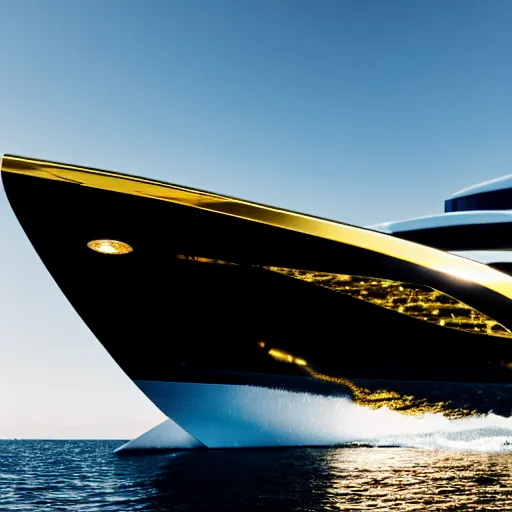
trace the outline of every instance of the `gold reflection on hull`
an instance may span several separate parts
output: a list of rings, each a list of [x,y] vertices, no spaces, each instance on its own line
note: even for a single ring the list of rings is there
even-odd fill
[[[124,242],[116,240],[104,239],[99,239],[95,240],[92,240],[87,243],[87,246],[92,250],[103,254],[118,255],[128,254],[133,252],[133,248],[128,244]]]
[[[178,254],[176,256],[178,259],[197,262],[202,263],[211,263],[223,265],[230,265],[237,266],[237,264],[221,260],[208,258],[204,257],[189,255]]]
[[[295,357],[285,352],[275,349],[269,349],[268,354],[272,357],[280,361],[291,363],[301,366],[307,367],[307,362],[303,359]]]
[[[492,336],[507,337],[512,337],[512,332],[496,321],[471,307],[446,294],[426,286],[366,277],[310,271],[297,270],[277,267],[264,267],[269,270],[339,292],[409,316],[445,327]]]
[[[261,268],[357,298],[411,317],[444,327],[491,336],[512,338],[512,332],[501,324],[473,308],[446,294],[426,286],[375,278],[313,271],[300,270],[271,266],[262,266]],[[221,260],[195,256],[177,255],[178,259],[207,263],[226,265],[236,265],[238,264]]]
[[[401,394],[395,391],[385,390],[379,390],[373,391],[363,387],[358,386],[354,383],[346,379],[332,377],[319,373],[307,366],[306,369],[309,375],[317,379],[338,384],[344,385],[350,388],[353,394],[354,402],[359,405],[375,409],[383,407],[410,415],[420,415],[428,413],[440,413],[447,417],[456,418],[468,416],[477,414],[477,412],[461,408],[450,408],[450,402],[445,401],[435,402],[430,402],[426,399],[422,398],[418,398],[412,395]]]
[[[267,354],[279,361],[297,364],[303,368],[311,377],[324,381],[333,383],[347,387],[352,393],[354,402],[359,405],[375,409],[386,407],[391,410],[410,415],[420,415],[430,413],[440,413],[447,417],[454,418],[464,417],[477,414],[477,411],[450,407],[450,402],[445,401],[431,402],[423,398],[417,398],[411,395],[401,394],[395,391],[385,390],[372,390],[357,385],[349,379],[333,377],[315,371],[304,359],[298,358],[292,355],[277,349],[270,349]]]

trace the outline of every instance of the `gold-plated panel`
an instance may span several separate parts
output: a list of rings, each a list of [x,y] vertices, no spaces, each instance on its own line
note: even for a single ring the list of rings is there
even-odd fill
[[[426,286],[375,278],[290,269],[278,267],[264,267],[270,270],[297,279],[363,300],[414,318],[445,327],[486,335],[512,338],[512,332],[501,324],[475,309],[448,295]]]
[[[467,409],[450,407],[450,403],[446,401],[431,402],[424,398],[418,398],[412,395],[403,394],[390,390],[373,390],[357,385],[349,379],[329,376],[316,371],[303,359],[294,356],[281,350],[272,348],[267,351],[268,355],[277,360],[282,362],[295,364],[301,367],[307,374],[316,379],[337,384],[348,388],[352,393],[354,402],[362,406],[377,409],[384,407],[404,414],[413,415],[420,415],[428,413],[439,413],[451,418],[463,417],[477,414],[476,411]]]
[[[87,246],[92,250],[103,254],[114,255],[121,255],[128,254],[133,252],[133,248],[128,244],[124,242],[116,240],[104,239],[98,239],[96,240],[92,240],[87,243]]]
[[[477,283],[506,297],[512,299],[512,278],[483,264],[379,232],[237,199],[143,178],[94,169],[10,155],[5,155],[2,161],[2,171],[53,180],[66,182],[88,187],[172,202],[224,214],[339,242],[375,252]]]
[[[475,333],[501,337],[512,338],[512,332],[500,323],[468,305],[450,296],[432,288],[425,286],[377,278],[292,269],[272,266],[262,266],[261,268],[357,298],[396,312],[410,316],[416,319],[436,324],[440,326]],[[178,258],[196,262],[226,265],[237,265],[233,263],[204,257],[177,255]]]

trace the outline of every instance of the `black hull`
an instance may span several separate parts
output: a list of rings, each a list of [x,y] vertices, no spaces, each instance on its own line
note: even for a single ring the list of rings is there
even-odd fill
[[[135,178],[44,162],[9,157],[4,159],[2,176],[7,196],[22,226],[55,281],[100,342],[133,381],[250,385],[330,396],[350,394],[358,403],[372,407],[388,406],[406,412],[436,411],[455,416],[493,411],[509,416],[512,405],[512,395],[500,393],[512,383],[511,278],[482,265],[386,235],[339,224],[349,235],[346,240],[327,235],[332,222],[241,202],[234,211],[235,200],[197,193],[197,205],[183,199],[179,188],[151,182],[163,195],[149,194]],[[420,313],[406,314],[378,304],[386,280],[417,288],[437,291],[468,306],[464,314],[475,318],[475,311],[490,321],[476,320],[474,325],[425,321]],[[376,281],[370,291],[376,300],[331,286],[330,276],[365,276]],[[109,256],[89,250],[87,242],[98,239],[121,239],[134,249],[130,254]],[[471,269],[479,279],[458,279],[455,272],[442,271],[446,256],[446,268]],[[366,243],[356,243],[359,235],[376,240],[373,249]],[[306,280],[301,271],[314,272]],[[256,208],[261,217],[251,219]],[[318,235],[311,231],[317,222]]]

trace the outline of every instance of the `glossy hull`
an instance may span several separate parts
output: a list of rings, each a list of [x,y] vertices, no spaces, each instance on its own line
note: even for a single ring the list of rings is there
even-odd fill
[[[495,411],[508,416],[512,405],[507,389],[512,379],[512,278],[487,266],[390,235],[195,190],[107,172],[17,157],[4,157],[2,175],[7,196],[21,224],[50,273],[87,325],[124,371],[160,409],[205,446],[216,447],[339,443],[339,421],[327,422],[330,404],[351,402],[370,409],[385,407],[409,414],[436,412],[453,417]],[[290,412],[278,417],[271,412],[277,410]]]

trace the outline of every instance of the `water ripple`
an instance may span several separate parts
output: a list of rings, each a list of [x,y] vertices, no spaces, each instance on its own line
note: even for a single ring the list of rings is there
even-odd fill
[[[432,450],[405,448],[348,447],[317,449],[238,450],[186,452],[140,456],[116,456],[112,451],[122,443],[115,441],[0,441],[0,510],[30,512],[80,512],[129,510],[133,512],[263,510],[290,511],[343,511],[374,510],[435,511],[512,510],[512,454]]]

